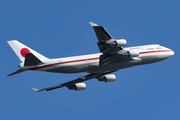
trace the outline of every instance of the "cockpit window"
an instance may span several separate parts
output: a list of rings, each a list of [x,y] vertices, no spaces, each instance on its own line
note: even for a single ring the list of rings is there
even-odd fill
[[[161,45],[160,47],[157,47],[157,49],[162,49]]]
[[[159,47],[147,48],[147,50],[153,50],[158,49],[162,49],[162,46],[157,46]]]
[[[149,48],[146,50],[153,50],[155,48]]]

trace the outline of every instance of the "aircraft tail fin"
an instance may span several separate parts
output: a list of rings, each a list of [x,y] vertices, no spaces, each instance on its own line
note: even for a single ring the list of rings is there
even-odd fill
[[[35,56],[40,60],[42,61],[47,59],[49,59],[39,53],[30,48],[16,40],[10,40],[12,41],[7,41],[8,43],[11,47],[22,62],[26,61],[25,60],[26,53],[31,53]]]

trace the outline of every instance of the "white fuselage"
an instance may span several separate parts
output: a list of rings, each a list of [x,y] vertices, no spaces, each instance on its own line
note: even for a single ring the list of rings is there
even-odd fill
[[[124,61],[116,59],[115,62],[110,63],[106,65],[100,66],[99,63],[99,58],[102,53],[93,54],[85,55],[70,57],[61,58],[53,59],[49,59],[45,61],[42,62],[45,64],[35,66],[27,67],[21,66],[21,64],[20,63],[20,68],[22,69],[33,70],[50,72],[63,73],[74,73],[85,72],[96,73],[104,71],[113,71],[134,66],[139,65],[147,64],[157,62],[166,59],[170,57],[174,54],[174,51],[165,47],[158,45],[147,45],[143,46],[138,46],[134,47],[124,48],[124,50],[129,50],[134,49],[138,51],[140,56],[132,58],[132,60],[130,61]]]

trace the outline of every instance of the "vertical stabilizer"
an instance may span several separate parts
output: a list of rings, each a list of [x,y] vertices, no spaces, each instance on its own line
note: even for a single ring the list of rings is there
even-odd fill
[[[28,47],[16,40],[11,40],[13,41],[7,41],[8,43],[11,47],[22,62],[24,62],[26,53],[31,53],[35,56],[42,61],[47,59],[49,59],[39,53],[35,51]]]

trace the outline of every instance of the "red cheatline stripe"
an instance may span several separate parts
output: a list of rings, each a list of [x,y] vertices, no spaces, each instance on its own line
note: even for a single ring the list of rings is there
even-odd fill
[[[70,63],[79,62],[87,61],[92,60],[96,60],[100,58],[98,56],[97,58],[93,58],[85,59],[77,60],[62,62],[56,63],[42,66],[34,67],[35,68],[30,68],[27,70],[34,70],[47,67],[58,65]],[[145,54],[150,53],[163,52],[175,52],[172,50],[159,50],[157,51],[151,51],[141,52],[138,54]]]
[[[141,52],[138,54],[144,54],[151,53],[164,52],[175,52],[172,50],[158,50],[156,51],[151,51]]]
[[[91,60],[95,60],[99,59],[99,57],[97,58],[92,58],[79,60],[69,61],[57,63],[47,65],[41,66],[36,67],[28,69],[29,70],[34,70],[46,67],[50,67],[51,66],[64,64],[78,62],[88,61]]]

